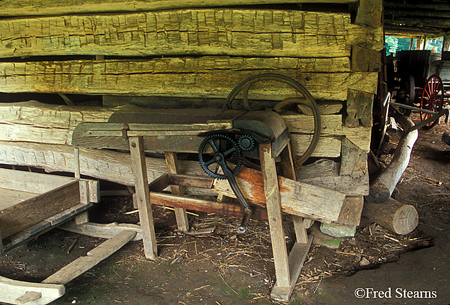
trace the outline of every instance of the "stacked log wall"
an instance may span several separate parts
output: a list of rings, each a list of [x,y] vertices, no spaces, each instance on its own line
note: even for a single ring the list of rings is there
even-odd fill
[[[219,2],[194,0],[179,2],[158,0],[124,1],[50,1],[10,0],[0,2],[0,15],[7,17],[0,21],[0,92],[13,96],[24,93],[32,94],[45,93],[103,96],[103,107],[89,109],[32,103],[0,105],[0,143],[6,152],[13,143],[70,145],[73,128],[81,121],[104,121],[121,105],[132,103],[147,107],[171,107],[175,108],[218,107],[237,83],[250,76],[262,73],[274,73],[286,75],[296,80],[306,88],[318,102],[323,122],[321,138],[313,157],[326,158],[331,162],[320,162],[303,168],[299,178],[310,183],[338,190],[352,196],[364,196],[368,191],[367,154],[369,150],[372,121],[372,102],[376,93],[381,50],[383,46],[383,32],[381,22],[382,0],[346,0],[300,1],[254,0],[245,2],[230,0]],[[313,133],[312,118],[304,108],[302,113],[283,113],[292,137],[295,154],[301,155]],[[266,107],[295,94],[285,86],[252,86],[251,95]],[[317,4],[340,8],[334,12],[309,10]],[[13,157],[5,152],[0,155],[0,163],[14,164]]]

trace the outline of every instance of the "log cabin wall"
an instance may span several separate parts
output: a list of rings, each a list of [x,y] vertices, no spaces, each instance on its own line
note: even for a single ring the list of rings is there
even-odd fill
[[[190,108],[221,107],[224,99],[237,83],[252,75],[268,72],[289,76],[306,87],[319,104],[323,123],[321,139],[313,157],[321,160],[301,171],[299,177],[309,183],[328,187],[359,198],[368,193],[367,155],[370,144],[372,121],[372,102],[376,93],[381,50],[383,46],[382,0],[268,0],[180,1],[152,0],[130,1],[107,0],[75,1],[53,0],[6,0],[0,2],[0,92],[3,100],[21,102],[25,93],[31,99],[47,102],[48,94],[68,96],[76,103],[80,97],[102,98],[103,107],[63,106],[32,102],[0,105],[0,163],[34,165],[51,170],[52,165],[38,163],[54,151],[63,151],[71,142],[71,131],[80,121],[105,121],[118,106],[131,103],[152,108]],[[296,155],[301,155],[306,147],[313,131],[312,118],[305,109],[283,114],[290,130]],[[270,107],[294,93],[282,86],[255,86],[251,92],[258,101],[257,107]],[[21,155],[12,148],[20,146]]]

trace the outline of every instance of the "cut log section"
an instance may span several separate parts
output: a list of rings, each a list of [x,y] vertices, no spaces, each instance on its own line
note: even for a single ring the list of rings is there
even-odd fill
[[[363,216],[375,222],[394,233],[404,235],[411,233],[418,225],[419,217],[417,210],[411,205],[403,204],[394,199],[389,198],[387,202],[378,204],[365,201],[363,212]]]
[[[391,196],[396,186],[407,167],[408,166],[413,146],[418,137],[418,130],[414,130],[404,135],[403,135],[397,147],[391,162],[387,167],[373,182],[370,186],[370,190],[369,195],[365,197],[365,201],[372,203],[380,203],[387,202]],[[399,122],[403,125],[404,129],[407,130],[414,126],[414,122],[408,117],[403,116],[399,118]]]

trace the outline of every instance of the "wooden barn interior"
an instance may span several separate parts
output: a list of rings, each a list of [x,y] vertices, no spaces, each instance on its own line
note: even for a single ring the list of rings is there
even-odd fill
[[[271,299],[288,302],[311,244],[307,230],[314,221],[354,228],[360,224],[365,198],[370,192],[368,157],[379,132],[380,105],[388,89],[383,47],[385,35],[415,39],[419,47],[427,39],[443,37],[443,51],[450,51],[450,5],[444,1],[320,0],[225,0],[221,1],[107,0],[5,0],[0,2],[0,132],[1,193],[6,198],[0,207],[0,252],[5,252],[57,226],[76,231],[81,230],[109,239],[93,254],[65,267],[42,282],[23,287],[2,279],[9,291],[3,302],[18,304],[23,301],[48,303],[64,294],[64,285],[135,238],[143,241],[145,258],[154,260],[158,257],[151,205],[174,207],[179,232],[187,232],[190,228],[186,210],[242,217],[242,225],[236,229],[244,231],[248,218],[268,220],[274,259],[276,282],[271,293]],[[133,188],[140,225],[113,228],[96,226],[89,221],[88,210],[100,200],[99,179]],[[282,215],[292,216],[297,240],[289,253],[284,239]],[[39,169],[47,174],[17,170],[13,168]],[[234,159],[221,161],[232,149]],[[412,227],[417,220],[414,211],[410,214]],[[55,175],[50,173],[66,173],[74,178]]]

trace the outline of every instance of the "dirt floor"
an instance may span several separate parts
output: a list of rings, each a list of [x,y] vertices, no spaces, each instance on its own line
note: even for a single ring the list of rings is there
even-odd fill
[[[416,207],[420,216],[419,227],[407,236],[396,235],[379,226],[364,219],[355,236],[329,242],[335,249],[313,244],[289,304],[450,304],[449,264],[450,194],[450,146],[441,141],[442,133],[450,131],[449,127],[444,124],[427,131],[419,130],[419,138],[414,147],[411,161],[395,192],[395,199]],[[195,230],[214,229],[213,233],[194,236],[177,233],[173,212],[160,208],[155,208],[155,218],[159,255],[155,262],[144,259],[142,242],[131,242],[97,266],[66,285],[66,294],[53,304],[271,304],[270,292],[275,280],[268,223],[251,221],[247,233],[240,235],[235,232],[241,219],[214,215],[197,214],[189,215],[190,223]],[[102,240],[55,229],[2,255],[0,259],[0,275],[15,279],[39,282],[66,264],[100,244]],[[104,197],[99,205],[91,212],[91,220],[99,223],[122,222],[136,223],[139,219],[136,213],[128,213],[134,211],[131,196]],[[380,159],[385,166],[389,163],[399,138],[395,132],[390,132],[390,141]],[[294,235],[290,219],[285,217],[286,240],[290,248],[293,243]]]

